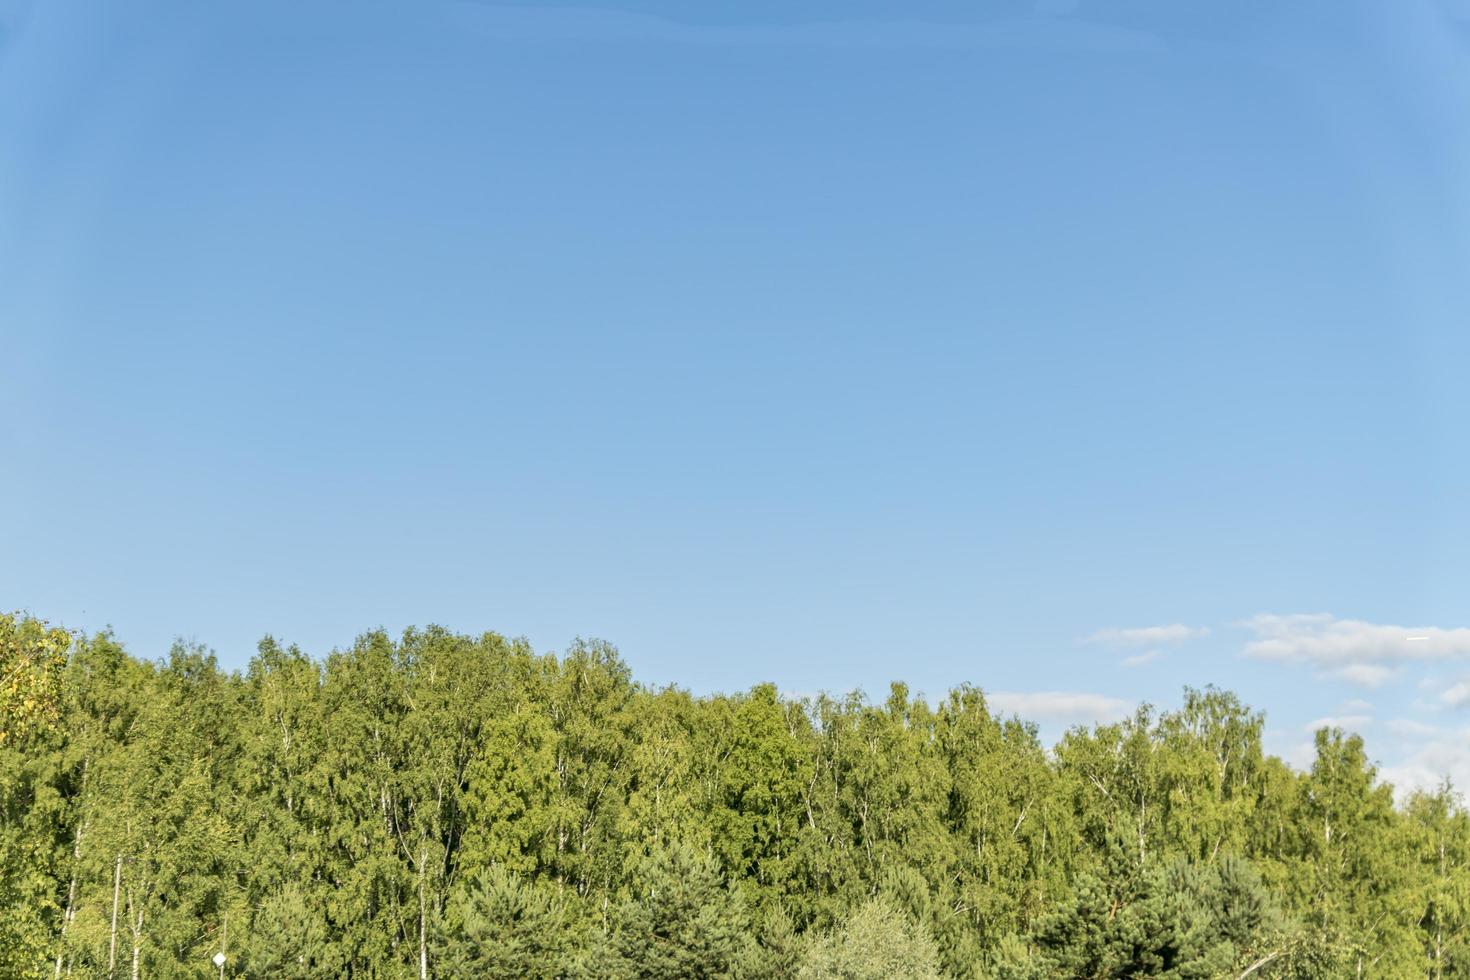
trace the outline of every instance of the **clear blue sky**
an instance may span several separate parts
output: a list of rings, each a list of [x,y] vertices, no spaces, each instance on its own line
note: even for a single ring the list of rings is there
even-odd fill
[[[642,679],[724,691],[770,679],[792,692],[883,688],[895,677],[933,695],[970,680],[1057,727],[1216,681],[1269,712],[1273,748],[1296,758],[1315,718],[1345,717],[1400,780],[1470,772],[1470,685],[1470,438],[1470,6],[1430,0],[897,0],[559,3],[3,1],[0,9],[0,602],[88,630],[111,624],[137,654],[160,656],[177,635],[204,642],[239,667],[267,631],[321,655],[367,628],[429,623],[526,635],[543,650],[589,635],[614,641]]]

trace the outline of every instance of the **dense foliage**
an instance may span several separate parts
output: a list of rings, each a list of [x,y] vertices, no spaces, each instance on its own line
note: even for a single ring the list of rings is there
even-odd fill
[[[429,629],[394,638],[373,632],[321,663],[268,639],[243,673],[222,672],[208,652],[178,645],[162,663],[133,658],[108,634],[74,639],[53,685],[44,671],[56,634],[31,620],[7,618],[0,647],[31,681],[8,696],[0,761],[0,977],[211,977],[219,950],[232,977],[936,978],[1470,977],[1470,821],[1448,790],[1394,804],[1354,736],[1319,731],[1313,768],[1302,774],[1261,751],[1261,718],[1225,692],[1187,690],[1180,710],[1071,733],[1049,751],[1026,722],[992,714],[981,691],[963,686],[935,706],[896,685],[881,705],[856,696],[794,701],[763,685],[741,695],[699,697],[637,685],[610,646],[580,642],[560,658],[535,654],[525,642]]]

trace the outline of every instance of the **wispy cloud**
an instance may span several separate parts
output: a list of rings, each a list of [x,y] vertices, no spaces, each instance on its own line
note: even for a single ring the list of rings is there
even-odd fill
[[[1350,664],[1345,666],[1326,670],[1324,675],[1352,683],[1365,688],[1374,689],[1379,687],[1398,676],[1398,669],[1378,664]]]
[[[1109,628],[1101,629],[1086,637],[1086,642],[1116,647],[1136,647],[1178,644],[1208,635],[1208,627],[1196,627],[1175,623],[1175,624],[1130,628]]]
[[[1334,713],[1314,720],[1304,725],[1303,730],[1311,734],[1321,728],[1338,728],[1349,731],[1360,730],[1374,723],[1373,704],[1360,698],[1343,701]]]
[[[1440,693],[1439,701],[1449,707],[1457,709],[1470,705],[1470,682],[1462,680],[1450,686]]]
[[[1120,662],[1120,666],[1127,668],[1134,668],[1141,667],[1167,656],[1164,651],[1155,649],[1123,658]]]
[[[992,710],[1005,715],[1015,714],[1026,720],[1055,723],[1074,724],[1106,723],[1119,720],[1129,715],[1134,708],[1133,704],[1124,700],[1094,693],[1044,691],[1040,692],[986,692],[986,699]]]
[[[1411,719],[1398,718],[1388,721],[1387,726],[1388,730],[1396,736],[1403,738],[1425,738],[1441,734],[1444,730],[1437,726]]]
[[[1292,768],[1304,772],[1310,770],[1316,755],[1315,743],[1311,740],[1301,740],[1293,743],[1281,750],[1281,756]]]
[[[1419,662],[1470,659],[1470,629],[1423,626],[1410,627],[1337,618],[1329,614],[1259,615],[1241,624],[1256,635],[1244,648],[1245,655],[1257,659],[1315,666],[1325,674],[1367,687],[1378,687],[1395,677],[1402,665]]]
[[[1435,791],[1447,778],[1456,789],[1470,786],[1470,732],[1463,731],[1443,732],[1427,737],[1393,765],[1384,766],[1380,771],[1380,777],[1394,785],[1396,795],[1401,799],[1415,791]]]
[[[1322,728],[1337,728],[1349,731],[1359,730],[1371,724],[1374,720],[1371,715],[1361,714],[1327,716],[1311,721],[1302,727],[1306,732],[1314,732]]]

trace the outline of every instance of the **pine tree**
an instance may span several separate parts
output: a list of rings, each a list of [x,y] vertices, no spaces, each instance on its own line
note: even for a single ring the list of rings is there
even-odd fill
[[[263,899],[250,922],[248,936],[239,943],[244,976],[279,978],[283,980],[301,980],[326,975],[331,972],[325,959],[327,949],[326,924],[319,908],[309,901],[297,885],[288,884]]]
[[[562,975],[572,942],[568,912],[552,888],[534,884],[513,872],[495,866],[459,884],[450,895],[438,946],[438,975],[460,978],[516,977],[531,980],[549,980]]]
[[[727,887],[714,861],[684,843],[659,849],[639,864],[633,879],[633,897],[621,905],[614,916],[612,942],[628,976],[644,980],[697,980],[727,976],[751,956],[750,921],[739,893]]]

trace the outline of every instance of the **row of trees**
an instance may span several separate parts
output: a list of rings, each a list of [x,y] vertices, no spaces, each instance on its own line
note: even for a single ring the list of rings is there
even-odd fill
[[[1311,772],[1300,773],[1261,751],[1261,719],[1226,692],[1187,690],[1180,709],[1070,733],[1049,751],[1031,724],[991,713],[981,690],[961,686],[935,706],[895,684],[882,704],[856,696],[794,700],[763,684],[744,694],[701,697],[638,685],[610,646],[580,642],[559,658],[491,633],[474,638],[434,628],[393,637],[375,631],[321,662],[267,638],[244,673],[222,671],[206,650],[180,645],[159,663],[134,658],[108,634],[67,638],[29,619],[0,618],[0,977],[211,977],[219,950],[232,977],[1000,977],[1470,977],[1470,821],[1448,789],[1395,804],[1354,737],[1322,730]]]

